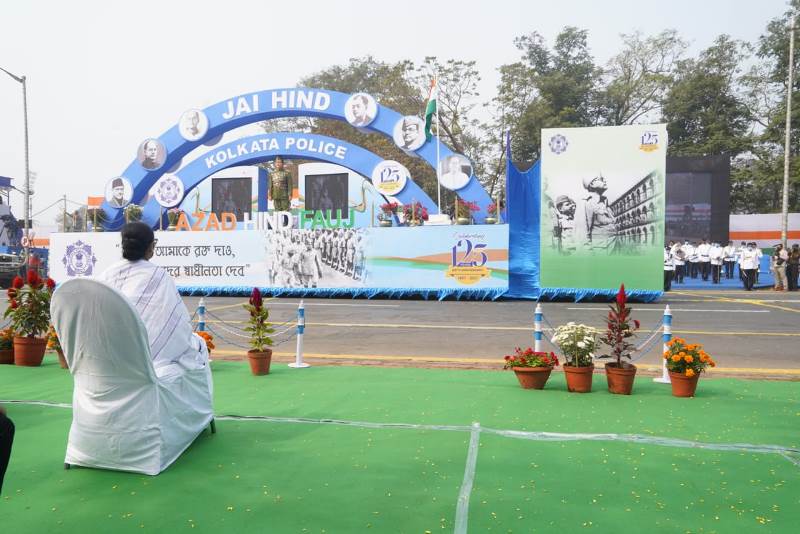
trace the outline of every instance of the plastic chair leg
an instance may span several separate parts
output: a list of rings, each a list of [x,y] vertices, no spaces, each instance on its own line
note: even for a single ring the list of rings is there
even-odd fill
[[[71,468],[71,464],[67,463],[64,463],[64,468],[65,470],[69,470]]]
[[[210,423],[210,429],[212,434],[215,434],[216,432],[216,426],[215,421],[213,418]]]

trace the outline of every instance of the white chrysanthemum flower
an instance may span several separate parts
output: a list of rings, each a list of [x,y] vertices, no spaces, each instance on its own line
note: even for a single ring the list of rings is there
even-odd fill
[[[586,348],[586,344],[582,341],[579,341],[577,344],[578,347],[581,348]]]

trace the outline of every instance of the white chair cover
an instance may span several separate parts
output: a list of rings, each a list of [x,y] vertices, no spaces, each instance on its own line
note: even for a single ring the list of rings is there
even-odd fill
[[[87,279],[73,279],[64,283],[53,293],[51,304],[52,320],[74,380],[73,403],[73,417],[65,459],[66,464],[136,472],[155,476],[173,463],[213,419],[211,374],[208,365],[198,369],[170,369],[168,376],[158,377],[152,365],[146,329],[135,310],[124,296],[116,290],[98,281]]]

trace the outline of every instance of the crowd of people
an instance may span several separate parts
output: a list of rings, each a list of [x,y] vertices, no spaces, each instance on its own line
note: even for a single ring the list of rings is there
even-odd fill
[[[363,281],[365,259],[363,234],[355,229],[329,229],[298,232],[287,229],[279,232],[270,232],[270,245],[267,256],[267,267],[270,286],[316,288],[327,277],[323,266],[350,278],[355,281]]]
[[[738,266],[738,275],[745,290],[751,291],[758,282],[760,262],[764,254],[755,242],[742,242],[737,247],[731,240],[724,247],[720,243],[703,240],[699,243],[686,241],[683,243],[671,241],[664,248],[664,290],[669,291],[673,283],[683,284],[686,278],[710,280],[715,284],[721,283],[721,278],[733,279]],[[788,250],[778,243],[770,259],[770,270],[774,277],[774,290],[779,291],[797,291],[800,259],[800,245],[795,244]]]

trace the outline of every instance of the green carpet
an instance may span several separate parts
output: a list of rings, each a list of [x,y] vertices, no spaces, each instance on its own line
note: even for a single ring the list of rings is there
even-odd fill
[[[465,465],[470,433],[412,429],[370,429],[345,426],[229,420],[219,421],[217,435],[203,434],[173,466],[157,477],[87,469],[62,470],[70,409],[11,404],[6,406],[18,429],[0,505],[0,524],[13,526],[8,532],[170,532],[182,530],[236,532],[452,532]],[[602,375],[596,375],[593,394],[567,394],[562,373],[554,373],[544,391],[521,390],[511,372],[353,367],[315,367],[295,371],[279,363],[268,377],[252,377],[245,362],[213,362],[216,414],[249,415],[432,425],[468,425],[475,421],[488,428],[532,431],[642,434],[707,442],[769,444],[800,448],[800,383],[701,378],[696,399],[673,399],[668,387],[640,377],[631,397],[609,395]],[[520,532],[590,529],[599,532],[667,532],[794,531],[800,522],[800,468],[778,455],[715,451],[596,441],[548,442],[513,439],[484,433],[480,439],[474,487],[469,502],[469,531]],[[42,369],[0,366],[0,399],[71,402],[71,377],[48,356]]]

